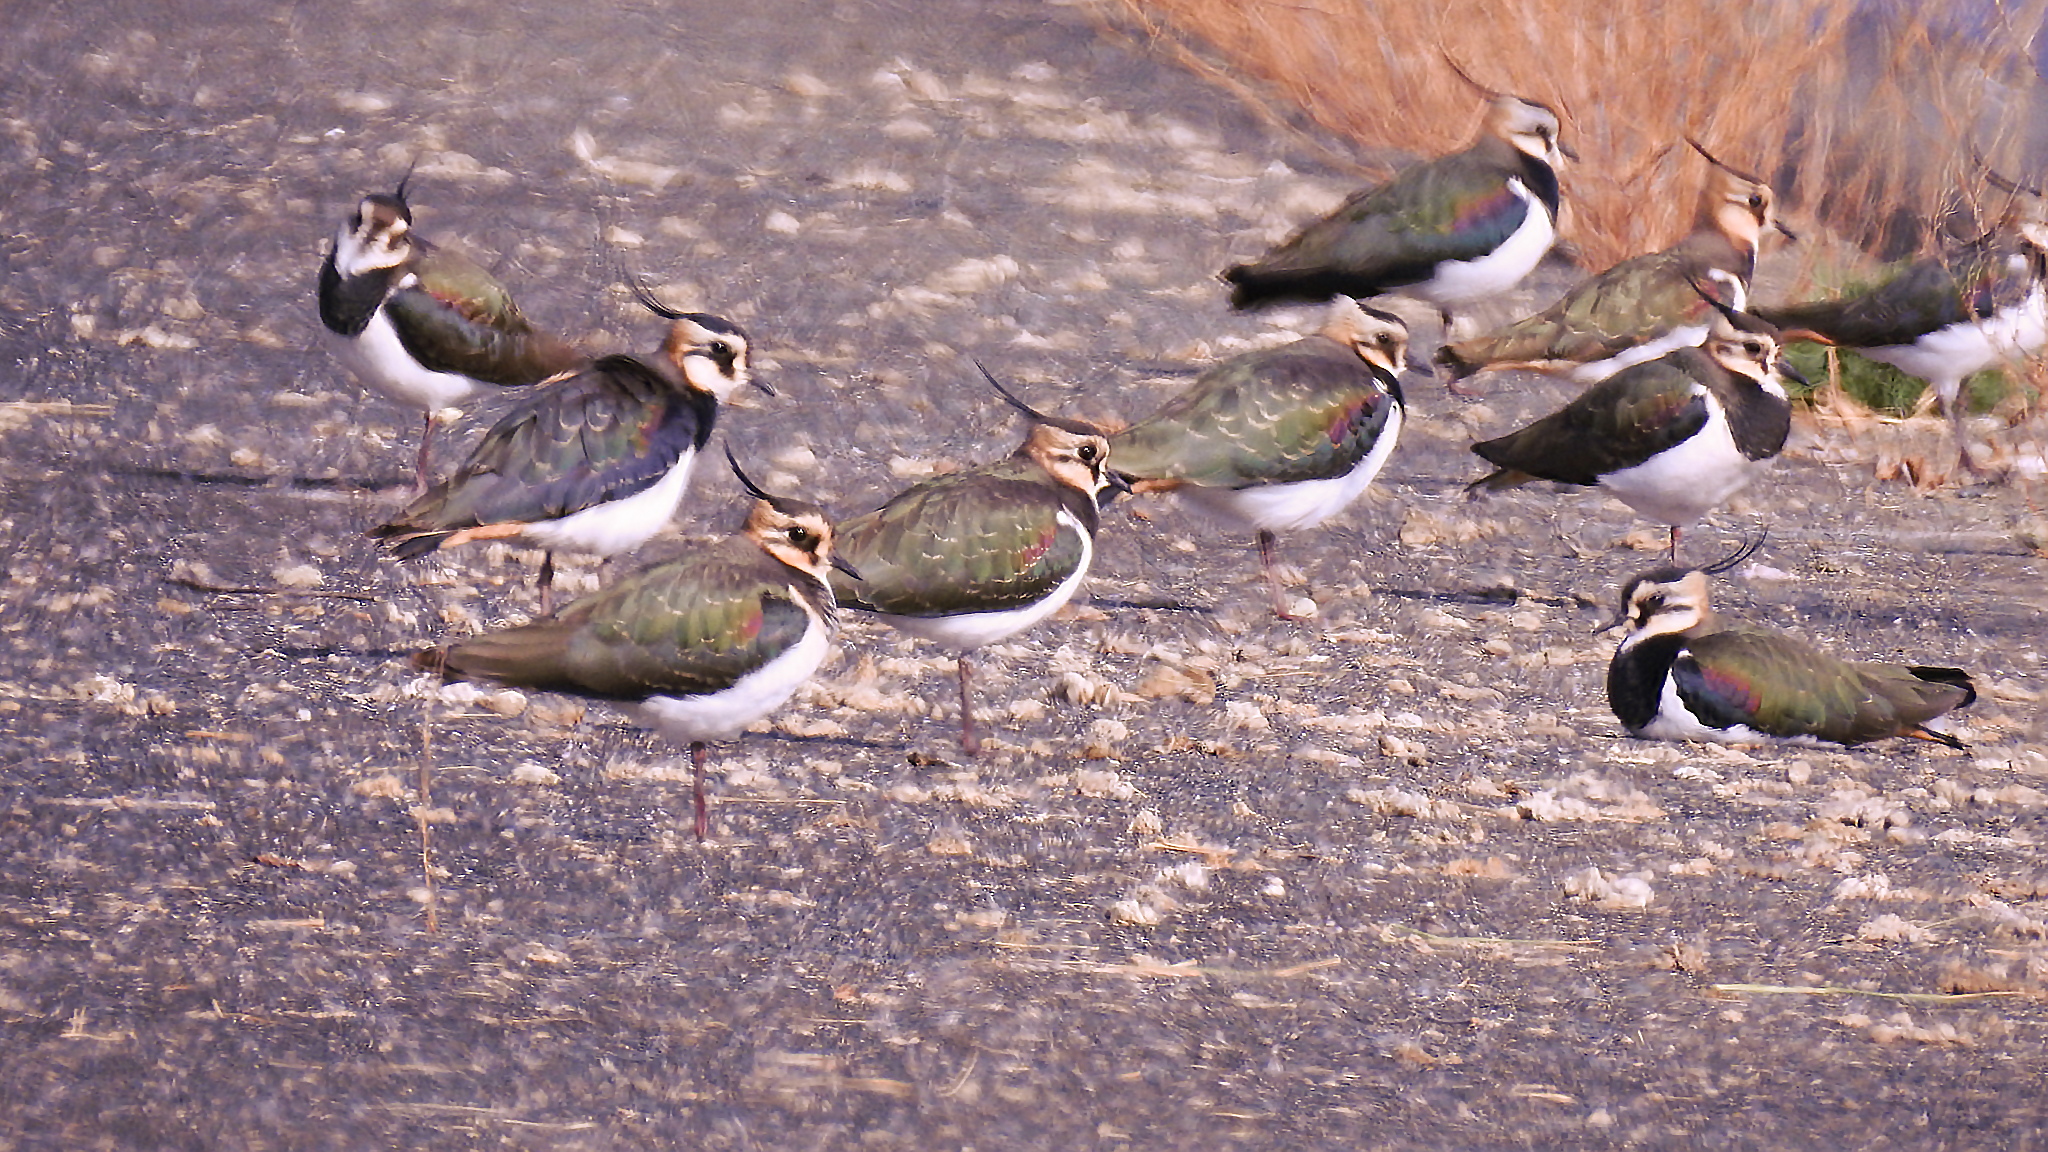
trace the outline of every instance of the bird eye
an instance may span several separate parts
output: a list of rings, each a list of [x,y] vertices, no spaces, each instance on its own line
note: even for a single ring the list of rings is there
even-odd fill
[[[1764,205],[1764,196],[1759,192],[1752,192],[1748,201],[1748,205],[1752,210],[1761,211]]]
[[[1084,444],[1077,449],[1077,454],[1083,462],[1091,464],[1095,463],[1099,455],[1098,447],[1093,444]]]
[[[732,356],[733,352],[731,346],[722,340],[712,340],[707,345],[708,352],[717,359],[724,360]]]
[[[815,542],[815,535],[803,526],[791,526],[787,531],[787,535],[791,541],[801,547],[807,548]]]

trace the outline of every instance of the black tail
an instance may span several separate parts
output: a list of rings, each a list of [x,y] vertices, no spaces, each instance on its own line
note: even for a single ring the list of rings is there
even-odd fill
[[[405,561],[415,560],[435,552],[454,533],[449,531],[421,532],[401,524],[386,524],[370,530],[366,535],[384,542],[396,558]]]
[[[1964,699],[1954,707],[1958,708],[1965,707],[1974,702],[1977,697],[1972,679],[1965,671],[1953,668],[1919,666],[1909,668],[1911,674],[1922,681],[1962,688],[1966,694]]]

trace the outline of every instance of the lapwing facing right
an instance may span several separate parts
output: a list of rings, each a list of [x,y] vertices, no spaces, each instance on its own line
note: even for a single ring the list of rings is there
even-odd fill
[[[1895,736],[1916,737],[1960,749],[1966,747],[1955,736],[1927,727],[1929,722],[1976,699],[1971,677],[1961,669],[1843,661],[1790,634],[1754,629],[1712,630],[1707,575],[1732,568],[1753,550],[1761,536],[1733,556],[1703,569],[1662,568],[1633,577],[1624,588],[1620,614],[1608,627],[1626,626],[1626,633],[1610,663],[1607,686],[1611,707],[1630,735],[1648,739],[1757,743],[1771,741],[1856,745]]]
[[[843,522],[838,530],[841,554],[862,574],[859,581],[839,588],[840,605],[870,611],[891,627],[955,651],[961,710],[961,745],[969,756],[980,751],[972,716],[970,654],[976,649],[1032,628],[1069,601],[1084,581],[1092,561],[1102,490],[1129,486],[1109,468],[1110,442],[1098,429],[1083,422],[1041,415],[989,378],[1003,398],[1032,421],[1025,442],[1005,460],[928,479],[891,498],[879,509]]]
[[[1761,235],[1769,227],[1792,234],[1774,219],[1774,194],[1763,181],[1722,164],[1696,142],[1690,143],[1712,166],[1691,232],[1676,245],[1658,252],[1628,259],[1578,285],[1544,311],[1485,334],[1441,346],[1434,359],[1455,382],[1487,369],[1525,369],[1556,372],[1582,384],[1594,383],[1629,365],[1652,360],[1678,347],[1698,345],[1706,338],[1715,303],[1744,310]],[[1704,286],[1712,296],[1706,300],[1697,286]]]
[[[1454,309],[1485,300],[1513,287],[1529,274],[1554,244],[1559,203],[1558,167],[1567,151],[1560,145],[1557,113],[1535,101],[1489,91],[1490,101],[1478,140],[1465,150],[1406,168],[1389,182],[1356,193],[1325,218],[1304,227],[1256,261],[1227,268],[1220,277],[1232,285],[1232,306],[1243,309],[1284,301],[1322,302],[1336,295],[1363,297],[1395,292],[1431,303],[1439,310],[1449,339]]]
[[[1504,437],[1475,444],[1472,450],[1499,469],[1467,487],[1472,495],[1514,487],[1538,480],[1597,487],[1670,528],[1670,556],[1675,563],[1680,532],[1745,487],[1764,463],[1778,455],[1789,435],[1791,406],[1783,379],[1804,380],[1781,359],[1777,330],[1768,323],[1732,309],[1718,309],[1703,348],[1681,347],[1655,360],[1625,368],[1574,398],[1564,408]]]
[[[748,335],[736,324],[713,315],[674,311],[635,284],[642,305],[673,322],[658,356],[610,354],[578,373],[533,390],[502,417],[452,477],[432,487],[393,519],[370,533],[387,541],[397,557],[407,560],[476,540],[517,539],[547,550],[538,580],[544,616],[552,607],[553,551],[564,550],[607,557],[636,548],[666,526],[685,494],[692,465],[711,434],[722,402],[745,382],[770,391],[750,376]]]
[[[1407,329],[1399,318],[1340,297],[1322,331],[1294,342],[1234,357],[1205,369],[1190,387],[1153,414],[1111,437],[1114,468],[1137,492],[1174,491],[1197,507],[1256,530],[1259,553],[1277,616],[1292,618],[1274,562],[1275,532],[1312,527],[1338,512],[1362,494],[1392,453],[1404,422],[1405,402],[1397,377],[1406,367]]]
[[[734,462],[733,469],[756,502],[741,533],[686,556],[636,572],[603,591],[568,605],[558,617],[471,638],[419,654],[414,662],[448,676],[571,694],[634,706],[644,722],[690,750],[694,770],[693,805],[698,840],[708,833],[705,775],[708,742],[728,740],[779,707],[817,670],[836,631],[838,608],[828,580],[827,567],[858,575],[833,553],[833,529],[821,509],[803,501],[769,495],[753,485]]]
[[[1915,261],[1869,291],[1839,298],[1757,309],[1757,313],[1793,333],[1802,329],[1929,382],[1946,415],[1962,466],[1975,476],[1985,473],[1967,444],[1963,423],[1969,405],[1961,390],[1966,377],[1999,366],[2013,367],[2048,348],[2048,219],[2042,198],[2031,189],[2008,189],[2026,194],[2017,227],[1994,229],[1973,241]]]
[[[331,348],[359,379],[376,391],[425,412],[416,470],[416,493],[424,491],[430,481],[431,445],[438,410],[463,403],[490,386],[527,386],[588,363],[587,354],[531,326],[498,280],[468,258],[416,236],[406,191],[409,173],[393,193],[366,195],[337,232],[320,270],[318,308]]]

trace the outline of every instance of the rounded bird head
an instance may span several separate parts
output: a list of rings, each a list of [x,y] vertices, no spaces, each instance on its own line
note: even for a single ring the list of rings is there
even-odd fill
[[[1394,376],[1400,375],[1407,366],[1408,331],[1404,322],[1395,314],[1361,305],[1347,297],[1339,296],[1321,330],[1322,335],[1352,349],[1360,358]]]
[[[345,277],[398,266],[408,259],[413,250],[412,216],[401,186],[397,193],[371,193],[362,198],[355,213],[344,223],[337,233],[334,252],[336,268]]]
[[[1789,378],[1804,384],[1805,379],[1780,356],[1782,340],[1779,330],[1768,322],[1750,314],[1730,309],[1717,311],[1701,348],[1725,371],[1754,381],[1766,391],[1784,400],[1787,396],[1781,377]]]
[[[1634,576],[1623,589],[1620,613],[1607,627],[1625,626],[1628,633],[1621,646],[1625,650],[1652,636],[1693,633],[1703,628],[1712,617],[1707,577],[1703,571],[1661,568]]]
[[[1561,164],[1563,156],[1572,154],[1560,144],[1560,119],[1554,111],[1541,103],[1506,94],[1495,94],[1486,115],[1485,130],[1506,141],[1520,152],[1556,168]]]
[[[727,400],[740,387],[751,382],[748,338],[744,330],[734,323],[717,316],[701,313],[675,313],[670,316],[673,322],[663,345],[663,353],[683,375],[689,386],[699,391],[711,393],[721,401]]]
[[[1701,200],[1699,215],[1702,221],[1708,221],[1733,244],[1752,253],[1756,252],[1763,230],[1774,227],[1789,239],[1796,239],[1792,232],[1775,218],[1775,196],[1770,187],[1760,179],[1722,163],[1695,140],[1688,137],[1688,141],[1712,166]]]
[[[1100,494],[1105,487],[1114,487],[1121,491],[1129,491],[1129,483],[1108,469],[1110,442],[1100,431],[1080,421],[1054,418],[1035,421],[1020,452],[1035,462],[1058,483],[1088,494],[1100,504]]]
[[[757,499],[742,533],[770,556],[794,569],[825,580],[827,567],[845,567],[832,556],[833,528],[824,511],[814,504],[786,497],[763,497]]]

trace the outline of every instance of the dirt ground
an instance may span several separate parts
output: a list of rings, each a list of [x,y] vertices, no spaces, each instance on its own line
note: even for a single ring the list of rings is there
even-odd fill
[[[1968,667],[1985,693],[1958,724],[1970,753],[1899,741],[1852,752],[1654,745],[1622,737],[1601,690],[1618,584],[1654,562],[1661,533],[1602,497],[1535,490],[1468,504],[1469,444],[1558,403],[1562,384],[1502,378],[1477,402],[1413,381],[1409,430],[1372,497],[1332,524],[1282,540],[1319,614],[1304,624],[1268,616],[1251,543],[1160,501],[1117,504],[1081,604],[979,661],[985,754],[961,758],[946,655],[855,620],[817,682],[768,723],[714,753],[713,839],[696,843],[678,754],[601,707],[437,683],[406,665],[415,648],[532,613],[532,554],[495,546],[401,567],[362,536],[406,495],[416,416],[363,392],[318,344],[312,286],[323,246],[361,192],[389,188],[410,162],[420,229],[498,269],[536,320],[603,348],[652,349],[662,329],[618,288],[619,268],[648,274],[669,300],[746,324],[779,397],[743,399],[721,426],[767,484],[854,514],[932,469],[1007,453],[1022,431],[974,374],[974,356],[1040,406],[1111,421],[1143,415],[1209,360],[1298,330],[1314,312],[1233,316],[1212,276],[1355,186],[1328,151],[1096,24],[1087,9],[1013,1],[536,5],[218,3],[172,21],[173,6],[51,5],[17,17],[0,51],[0,821],[0,1148],[68,1148],[2024,1148],[2048,1145],[2048,741],[2039,490],[2009,484],[1925,494],[1873,479],[1873,461],[1924,430],[1806,426],[1775,472],[1688,540],[1696,561],[1767,525],[1764,551],[1717,586],[1728,614],[1813,635],[1841,654]],[[738,525],[741,491],[708,464],[660,557]],[[1571,274],[1549,268],[1493,318],[1541,303]],[[561,582],[587,590],[605,573],[571,563]]]

